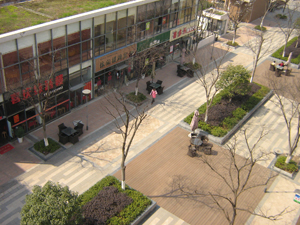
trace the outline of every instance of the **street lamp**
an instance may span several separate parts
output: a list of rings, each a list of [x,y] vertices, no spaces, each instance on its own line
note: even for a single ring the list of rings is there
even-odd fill
[[[89,94],[90,96],[91,90],[87,89],[84,89],[82,92],[83,95],[86,96],[86,117],[87,119],[86,130],[88,130],[88,103],[87,105],[88,99]]]

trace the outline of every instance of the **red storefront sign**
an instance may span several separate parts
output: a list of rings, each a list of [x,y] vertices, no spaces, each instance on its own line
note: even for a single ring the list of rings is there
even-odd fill
[[[19,92],[18,94],[17,92],[10,95],[12,105],[13,104],[19,103],[23,98],[25,100],[31,97],[31,94],[37,95],[38,93],[40,94],[44,91],[48,91],[48,87],[50,91],[51,90],[54,88],[53,81],[53,79],[49,79],[51,80],[46,80],[44,85],[41,84],[40,83],[38,88],[35,84],[33,87],[33,94],[32,92],[32,88],[30,87],[26,88],[22,90],[21,97]],[[55,77],[55,82],[56,88],[63,85],[63,74],[61,74]]]

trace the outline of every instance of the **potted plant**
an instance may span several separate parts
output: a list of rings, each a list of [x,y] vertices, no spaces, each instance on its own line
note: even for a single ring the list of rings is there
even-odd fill
[[[25,133],[24,129],[22,128],[24,127],[18,126],[20,127],[16,127],[15,132],[16,137],[17,136],[19,144],[20,143],[24,142],[23,141],[23,137]]]

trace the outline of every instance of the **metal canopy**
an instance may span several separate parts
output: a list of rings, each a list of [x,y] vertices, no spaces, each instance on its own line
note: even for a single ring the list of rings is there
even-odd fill
[[[119,71],[128,67],[129,66],[125,64],[123,65],[122,65],[116,68],[116,70],[118,70]]]

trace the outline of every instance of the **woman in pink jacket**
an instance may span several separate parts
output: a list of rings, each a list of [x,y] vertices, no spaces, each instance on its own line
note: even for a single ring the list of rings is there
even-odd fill
[[[152,95],[152,99],[151,106],[154,102],[157,94],[157,92],[155,88],[153,88],[150,93],[151,97]]]

